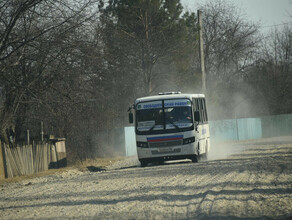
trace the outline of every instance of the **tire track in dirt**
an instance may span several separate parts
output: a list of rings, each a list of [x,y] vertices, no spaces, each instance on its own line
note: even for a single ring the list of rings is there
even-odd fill
[[[282,218],[292,213],[292,166],[291,162],[292,150],[292,145],[282,146],[263,146],[257,145],[233,156],[223,159],[193,163],[186,161],[167,163],[165,165],[141,167],[137,166],[128,166],[129,162],[119,168],[110,169],[103,172],[75,172],[47,177],[37,178],[27,182],[23,182],[0,188],[0,213],[1,219],[17,219],[30,218],[39,219],[46,218],[53,219],[57,218],[68,219],[76,218],[109,219],[163,219],[246,218]]]
[[[199,198],[195,198],[194,201],[191,200],[188,205],[187,216],[188,217],[190,217],[194,215],[198,215],[200,213],[204,213],[205,210],[208,209],[210,199],[207,197],[211,196],[207,193],[211,190],[217,186],[213,186],[212,188],[207,188],[203,186],[203,185],[207,185],[207,187],[210,183],[214,183],[216,182],[221,178],[220,175],[216,174],[217,175],[210,175],[202,176],[201,186],[200,189],[195,192],[194,197],[198,197]],[[199,182],[195,181],[197,182],[193,182],[192,185],[195,185]],[[198,200],[197,202],[195,201]],[[201,196],[201,200],[200,198]]]

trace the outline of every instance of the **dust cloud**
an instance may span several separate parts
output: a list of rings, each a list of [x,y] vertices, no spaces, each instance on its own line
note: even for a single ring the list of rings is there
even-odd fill
[[[246,149],[246,146],[240,145],[233,142],[212,141],[212,137],[211,140],[210,150],[208,153],[207,160],[215,160],[224,159],[231,155],[237,154]]]

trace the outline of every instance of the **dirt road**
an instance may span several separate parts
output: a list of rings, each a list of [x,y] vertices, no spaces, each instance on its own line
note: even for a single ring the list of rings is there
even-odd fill
[[[137,159],[133,158],[116,163],[104,171],[91,168],[90,171],[83,172],[76,170],[72,170],[56,175],[41,177],[7,185],[2,185],[0,189],[0,219],[57,219],[146,219],[207,219],[288,219],[292,214],[292,144],[281,144],[261,145],[258,141],[255,145],[247,144],[238,144],[233,146],[235,154],[227,157],[220,156],[216,160],[216,150],[211,154],[212,160],[195,163],[188,161],[173,162],[162,165],[149,166],[144,168],[139,167]],[[220,148],[216,148],[219,154]]]

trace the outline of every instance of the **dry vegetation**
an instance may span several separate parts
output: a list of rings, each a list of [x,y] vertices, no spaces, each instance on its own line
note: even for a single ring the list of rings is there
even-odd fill
[[[88,159],[82,162],[69,162],[69,164],[67,167],[56,169],[50,169],[46,171],[41,172],[37,174],[31,175],[19,176],[11,178],[5,179],[0,179],[0,185],[3,185],[9,183],[18,182],[35,178],[40,177],[51,175],[59,174],[71,170],[78,170],[84,172],[84,171],[88,171],[90,169],[94,169],[98,170],[98,169],[102,170],[116,162],[125,159],[122,157],[115,157],[111,158],[104,158]]]

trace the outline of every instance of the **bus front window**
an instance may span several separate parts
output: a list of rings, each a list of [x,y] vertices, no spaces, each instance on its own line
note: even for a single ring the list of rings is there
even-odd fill
[[[181,107],[177,107],[169,108],[165,108],[166,125],[166,129],[179,128],[184,128],[191,127],[192,125],[192,120],[191,107],[185,106]]]
[[[181,129],[191,129],[193,125],[192,108],[191,103],[189,99],[170,99],[172,100],[156,101],[138,103],[136,109],[136,128],[138,132],[149,132],[153,131],[155,133],[164,132],[166,129],[168,132],[175,131],[181,131]]]
[[[137,119],[137,131],[141,131],[162,130],[164,126],[163,125],[163,119],[162,102],[160,101],[157,101],[153,102],[149,102],[138,104],[136,113]]]
[[[174,100],[165,100],[164,104],[165,108],[165,113],[166,129],[188,128],[193,126],[191,103],[190,100],[186,99],[176,99]]]

